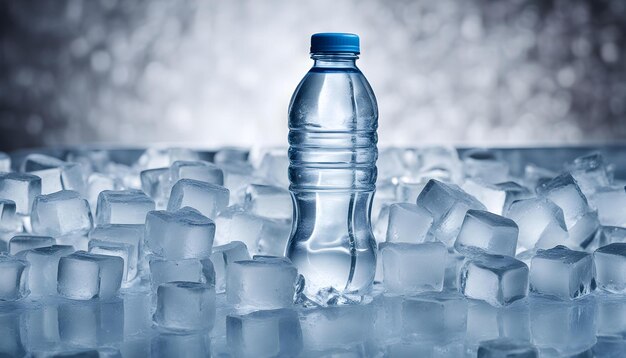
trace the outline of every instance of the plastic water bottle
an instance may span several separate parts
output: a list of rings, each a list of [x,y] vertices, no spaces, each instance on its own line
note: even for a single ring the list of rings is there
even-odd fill
[[[295,90],[289,108],[289,169],[290,189],[294,202],[294,222],[287,254],[305,279],[304,295],[317,302],[329,299],[328,293],[362,295],[371,288],[376,268],[376,243],[371,229],[370,214],[376,179],[378,109],[374,94],[368,82],[356,65],[360,50],[358,35],[343,33],[319,33],[311,36],[311,54],[314,64]]]

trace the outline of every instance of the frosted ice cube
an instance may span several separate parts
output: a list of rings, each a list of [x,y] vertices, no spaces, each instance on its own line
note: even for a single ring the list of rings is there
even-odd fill
[[[223,186],[224,182],[224,175],[222,170],[217,166],[215,164],[204,161],[175,161],[170,168],[170,181],[173,185],[181,179],[191,179],[218,185]]]
[[[29,264],[27,261],[16,258],[16,257],[0,254],[0,301],[14,301],[22,298],[28,296],[29,292],[28,287],[28,278]]]
[[[547,248],[566,243],[568,235],[562,211],[559,207],[549,200],[544,198],[533,198],[520,200],[513,203],[505,216],[515,221],[519,228],[518,245],[523,248],[527,249],[540,248]]]
[[[559,246],[546,250],[538,250],[536,254],[531,261],[530,284],[530,290],[536,293],[553,296],[558,298],[567,300],[577,298],[589,294],[595,287],[593,260],[591,254],[584,252],[571,250],[563,246]]]
[[[467,313],[468,307],[467,300],[462,296],[457,293],[449,292],[443,293],[429,293],[403,298],[401,315],[402,327],[402,334],[405,339],[421,341],[446,342],[457,341],[461,341],[465,334],[467,322]]]
[[[477,358],[539,358],[539,351],[529,342],[507,338],[500,338],[493,340],[485,341],[481,342],[477,354]]]
[[[28,273],[28,279],[31,295],[35,296],[56,295],[57,291],[58,268],[60,258],[70,254],[75,251],[72,246],[62,245],[54,245],[50,246],[37,248],[21,252],[18,256],[30,263],[30,267]]]
[[[420,244],[394,243],[384,243],[380,245],[383,264],[384,286],[387,291],[399,294],[407,294],[418,293],[428,291],[442,291],[445,272],[445,263],[447,252],[446,246],[438,242],[429,242]]]
[[[593,255],[595,266],[595,279],[598,287],[604,290],[615,293],[626,293],[626,243],[613,243],[596,250]]]
[[[95,300],[78,304],[74,302],[63,301],[58,307],[58,330],[61,342],[70,345],[88,347],[110,345],[124,341],[124,302],[119,298],[113,298],[105,301]]]
[[[26,234],[22,234],[13,237],[9,242],[9,254],[14,255],[22,251],[43,247],[51,246],[56,244],[56,240],[52,237],[48,236],[39,236]]]
[[[386,237],[387,242],[421,243],[425,241],[428,233],[431,228],[433,221],[431,214],[427,210],[420,206],[409,203],[397,203],[389,206],[389,216]]]
[[[511,204],[515,201],[532,197],[532,195],[528,189],[514,182],[506,182],[495,184],[490,184],[468,179],[462,184],[462,189],[477,199],[487,207],[488,211],[500,215],[507,212]]]
[[[215,234],[215,225],[213,221],[201,214],[197,210],[187,207],[185,207],[174,212],[164,211],[153,211],[149,212],[146,218],[146,227],[145,236],[146,244],[154,254],[169,259],[201,258],[210,256]]]
[[[0,152],[0,172],[7,172],[11,171],[11,159],[6,153],[2,152]]]
[[[467,177],[475,178],[488,183],[500,183],[508,180],[509,166],[506,162],[498,158],[495,152],[483,149],[472,149],[462,154],[463,168]]]
[[[297,270],[288,259],[276,257],[257,257],[252,260],[236,261],[229,265],[227,272],[226,289],[228,302],[238,307],[248,307],[260,309],[266,309],[287,308],[292,306],[294,301],[295,287],[298,275]]]
[[[129,254],[128,267],[128,273],[127,277],[131,278],[135,276],[137,271],[139,270],[140,262],[143,258],[143,248],[145,225],[123,224],[108,224],[99,226],[90,231],[89,238],[91,241],[117,243],[127,244],[131,246],[131,250]]]
[[[275,149],[267,152],[263,157],[257,171],[259,175],[267,179],[272,183],[285,188],[288,187],[289,183],[288,174],[289,160],[287,156],[287,150],[283,149]]]
[[[128,190],[112,191],[107,190],[100,193],[98,199],[96,215],[96,225],[115,224],[144,224],[147,213],[155,209],[155,202],[140,190],[132,189]]]
[[[118,190],[121,188],[121,184],[118,179],[108,175],[99,173],[93,173],[88,177],[87,184],[87,192],[86,197],[90,205],[92,212],[96,211],[98,197],[101,192],[107,190]]]
[[[291,219],[293,214],[293,208],[291,195],[289,191],[280,187],[268,185],[254,184],[250,184],[246,189],[244,204],[244,209],[256,215],[274,219]]]
[[[156,324],[164,328],[174,330],[195,330],[212,329],[215,318],[215,292],[214,287],[203,283],[175,281],[159,285],[157,292],[157,307],[153,318]]]
[[[601,224],[605,226],[611,226],[626,227],[626,213],[623,209],[626,205],[626,188],[622,186],[617,187],[601,189],[592,196],[592,201],[598,212],[598,217]]]
[[[210,357],[212,353],[211,350],[211,342],[209,334],[205,332],[199,332],[197,333],[170,333],[160,334],[154,337],[151,344],[151,348],[150,357],[160,358],[181,357]]]
[[[36,196],[41,195],[41,178],[34,175],[22,173],[0,173],[0,198],[10,200],[14,202],[16,206],[16,213],[24,215],[29,215]]]
[[[216,292],[220,293],[225,291],[227,271],[229,267],[233,262],[238,261],[250,260],[250,256],[247,247],[243,242],[238,241],[234,241],[227,244],[213,247],[213,252],[211,256],[211,260],[214,266],[215,274],[215,282]]]
[[[93,220],[88,202],[84,199],[80,197],[80,194],[74,191],[64,190],[50,194],[37,196],[33,204],[31,219],[32,228],[35,233],[53,236],[58,236],[72,234],[85,234],[91,229]]]
[[[528,290],[528,279],[529,269],[524,263],[511,257],[499,255],[478,255],[466,261],[460,273],[460,290],[466,297],[484,301],[495,307],[508,305],[515,301],[526,297]]]
[[[600,189],[609,186],[612,181],[607,169],[603,156],[599,153],[593,153],[576,158],[572,164],[568,165],[568,169],[583,193],[588,197]]]
[[[14,201],[6,199],[0,199],[0,232],[14,232],[22,230],[22,222],[20,217],[16,213],[16,205]]]
[[[470,254],[474,252],[481,251],[491,254],[511,256],[515,255],[519,230],[516,223],[512,220],[486,211],[474,210],[469,210],[466,215],[463,224],[455,242],[454,246],[457,251],[464,254]]]
[[[168,211],[174,211],[187,206],[195,209],[205,216],[213,220],[217,217],[217,214],[228,206],[229,200],[229,193],[228,189],[218,185],[213,184],[190,179],[182,179],[175,184],[172,188],[170,197],[167,208]]]
[[[118,242],[112,242],[96,240],[89,240],[88,247],[89,253],[112,256],[117,256],[123,259],[123,263],[122,284],[126,283],[132,280],[136,277],[137,273],[136,267],[138,262],[130,260],[136,260],[136,256],[134,256],[135,251],[134,247],[130,244]]]
[[[40,177],[42,181],[41,193],[45,195],[62,190],[73,190],[83,194],[85,187],[82,166],[77,163],[69,163],[53,157],[41,154],[29,154],[24,160],[22,164],[22,172],[26,172]]]
[[[203,267],[200,261],[196,259],[172,260],[166,260],[159,258],[152,258],[149,263],[151,275],[150,276],[152,290],[156,291],[161,284],[171,282],[178,281],[197,282],[202,283],[206,281],[203,273]]]
[[[137,161],[136,165],[143,169],[151,169],[164,167],[168,167],[176,161],[184,160],[193,161],[200,159],[198,153],[190,149],[182,148],[148,148],[140,157]]]
[[[123,268],[124,264],[122,258],[115,256],[98,255],[81,251],[60,258],[58,272],[58,284],[57,288],[59,294],[68,298],[79,300],[88,300],[95,298],[107,299],[115,296],[120,288],[122,280]]]
[[[448,246],[452,245],[454,239],[459,231],[467,210],[473,209],[482,210],[487,210],[484,206],[473,197],[461,190],[458,186],[451,184],[446,184],[436,180],[432,179],[426,185],[418,197],[416,203],[430,212],[433,218],[433,226],[430,231],[437,239],[443,242]]]
[[[258,311],[246,314],[231,314],[226,317],[227,339],[231,352],[238,357],[284,357],[297,356],[302,348],[302,334],[299,319],[295,311],[287,309]]]

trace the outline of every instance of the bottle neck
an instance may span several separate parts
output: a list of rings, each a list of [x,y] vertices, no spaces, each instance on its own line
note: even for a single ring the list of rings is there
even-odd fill
[[[356,69],[356,61],[359,57],[358,58],[358,54],[352,53],[311,53],[311,57],[314,61],[314,68],[352,68]]]

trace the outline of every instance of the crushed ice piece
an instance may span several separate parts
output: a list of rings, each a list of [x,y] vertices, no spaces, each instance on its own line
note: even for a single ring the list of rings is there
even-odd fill
[[[225,209],[228,205],[229,201],[229,190],[222,186],[190,179],[180,179],[172,188],[167,207],[167,211],[175,211],[187,206],[196,209],[203,215],[215,221],[218,213]]]
[[[462,269],[460,275],[460,290],[466,297],[484,301],[493,306],[499,307],[508,305],[519,299],[526,297],[528,290],[528,281],[529,269],[524,263],[511,257],[499,255],[489,255],[488,254],[475,256],[467,260]]]
[[[100,193],[98,199],[96,215],[96,225],[115,224],[144,224],[148,212],[155,209],[155,202],[140,190],[132,189],[127,190],[113,191],[106,190]]]
[[[447,250],[444,244],[437,242],[430,242],[418,244],[398,243],[391,243],[387,242],[380,245],[383,265],[383,282],[385,289],[389,292],[399,294],[412,294],[430,291],[441,291],[443,287]]]
[[[72,234],[86,234],[92,227],[93,221],[88,202],[80,196],[78,192],[66,190],[62,190],[48,195],[40,195],[36,197],[32,208],[31,223],[33,231],[38,234],[54,236],[60,236]]]
[[[542,248],[549,248],[561,244],[566,244],[568,237],[567,228],[564,219],[562,209],[548,199],[542,198],[535,198],[531,199],[525,199],[514,202],[509,209],[505,216],[511,219],[517,224],[519,229],[518,246],[525,249]]]
[[[22,251],[43,247],[51,246],[56,244],[56,240],[50,236],[41,236],[25,234],[21,234],[13,237],[9,242],[9,255],[15,255]]]
[[[614,293],[626,293],[626,243],[614,243],[601,247],[595,251],[593,255],[595,266],[595,278],[598,288]]]
[[[114,256],[98,255],[82,251],[78,251],[67,256],[61,257],[59,261],[58,276],[58,293],[63,296],[71,299],[80,300],[89,300],[93,298],[108,299],[114,297],[118,292],[121,286],[124,262],[121,257]]]
[[[481,341],[477,354],[477,358],[539,358],[539,351],[529,342],[507,338],[501,338],[482,342]]]
[[[149,262],[150,274],[151,272],[150,278],[152,290],[156,292],[159,286],[164,283],[179,281],[194,282],[203,283],[207,281],[204,275],[202,263],[196,259],[168,260],[160,258],[151,258]]]
[[[258,216],[266,217],[272,219],[291,219],[293,214],[293,207],[291,194],[288,190],[280,187],[268,185],[255,184],[251,184],[246,188],[244,202],[244,209]]]
[[[15,301],[27,296],[30,292],[28,288],[28,278],[29,264],[27,261],[11,256],[0,254],[0,301]]]
[[[597,208],[598,214],[598,218],[601,224],[605,226],[611,226],[626,227],[626,210],[623,209],[626,207],[626,187],[622,186],[617,187],[605,188],[596,192],[591,199],[593,204]]]
[[[474,210],[468,210],[454,245],[455,249],[460,253],[468,255],[474,252],[484,252],[490,254],[511,256],[515,256],[516,249],[519,230],[516,223],[512,220],[486,211]]]
[[[389,206],[389,216],[386,235],[386,242],[420,243],[426,241],[427,235],[433,223],[433,218],[429,211],[418,205],[410,203],[396,203]]]
[[[13,201],[16,206],[16,213],[23,215],[29,215],[36,196],[41,195],[41,178],[35,175],[23,173],[16,173],[0,173],[0,199],[5,199]]]
[[[90,240],[88,244],[88,252],[94,254],[113,256],[119,257],[123,259],[122,286],[136,277],[137,273],[137,264],[133,245],[126,243],[95,240]]]
[[[222,186],[224,183],[224,173],[217,165],[204,161],[175,161],[170,168],[170,183],[174,184],[182,179],[191,179]]]
[[[154,254],[167,259],[206,258],[204,257],[210,257],[215,233],[215,223],[210,219],[203,215],[195,209],[189,207],[185,207],[174,212],[168,211],[152,211],[147,214],[145,228],[145,241],[147,246]]]
[[[480,180],[489,183],[499,183],[507,181],[509,177],[509,165],[498,158],[495,152],[483,149],[472,149],[462,154],[463,168],[466,176]]]
[[[226,289],[228,302],[238,307],[247,307],[259,309],[266,309],[287,308],[293,306],[296,282],[298,277],[297,270],[289,260],[285,258],[264,256],[266,257],[256,257],[251,260],[236,261],[229,265],[227,272]]]
[[[524,199],[530,198],[533,196],[528,189],[514,182],[506,182],[495,184],[482,183],[468,178],[462,185],[462,189],[483,203],[490,212],[500,215],[507,212],[509,207],[514,201]]]
[[[585,296],[594,290],[595,286],[593,260],[591,254],[584,252],[571,250],[564,246],[559,245],[551,249],[545,250],[538,250],[536,254],[531,260],[530,283],[530,290],[539,294],[553,296],[565,300],[569,300]]]
[[[29,262],[30,266],[28,273],[29,288],[32,296],[38,296],[57,295],[57,290],[58,268],[60,258],[68,255],[74,252],[74,247],[65,245],[53,245],[44,247],[36,248],[20,252],[18,256],[23,259]]]
[[[83,170],[81,165],[77,163],[73,163],[65,162],[57,158],[41,154],[29,154],[24,160],[22,164],[21,171],[41,177],[41,193],[45,195],[62,190],[73,190],[82,193],[85,191],[85,183],[83,175]]]
[[[157,292],[157,304],[156,311],[153,318],[155,323],[159,326],[171,330],[210,330],[213,326],[215,319],[216,306],[215,301],[215,291],[213,286],[202,283],[175,281],[159,285]]]

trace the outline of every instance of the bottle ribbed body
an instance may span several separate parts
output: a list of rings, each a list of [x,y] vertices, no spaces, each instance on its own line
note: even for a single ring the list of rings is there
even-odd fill
[[[313,54],[316,64],[303,79],[293,95],[289,110],[289,170],[290,188],[294,201],[294,225],[287,254],[305,278],[305,294],[310,297],[315,296],[319,290],[331,288],[344,292],[359,293],[367,291],[371,286],[375,272],[376,257],[375,242],[371,229],[370,216],[371,203],[375,189],[377,148],[377,104],[369,83],[354,64],[356,55],[321,56],[317,57]]]

